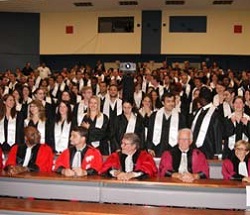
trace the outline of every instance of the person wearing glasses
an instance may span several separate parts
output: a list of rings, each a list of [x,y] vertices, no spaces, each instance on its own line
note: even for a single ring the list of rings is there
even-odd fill
[[[178,131],[178,145],[168,151],[165,151],[162,156],[159,167],[159,175],[162,177],[170,177],[179,179],[185,182],[192,182],[197,179],[202,179],[209,178],[209,168],[208,163],[204,154],[200,150],[192,148],[191,143],[192,145],[193,137],[192,132],[189,128],[185,128]]]
[[[249,142],[248,142],[244,140],[241,140],[237,141],[234,148],[234,152],[233,156],[224,160],[222,166],[222,174],[224,179],[229,180],[238,180],[243,181],[250,182],[250,160],[248,155],[249,155],[250,146]]]
[[[157,168],[155,163],[151,154],[150,154],[145,150],[140,150],[140,140],[138,136],[134,133],[125,133],[121,141],[121,151],[112,153],[107,159],[104,163],[99,173],[104,176],[114,177],[122,181],[127,181],[133,178],[141,179],[155,176],[157,172]]]

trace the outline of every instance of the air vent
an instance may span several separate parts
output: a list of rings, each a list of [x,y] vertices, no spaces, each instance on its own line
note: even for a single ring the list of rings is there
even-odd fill
[[[119,5],[124,6],[137,5],[138,5],[138,2],[136,1],[119,1]]]
[[[93,6],[92,2],[75,2],[77,3],[72,3],[77,7],[89,7]]]
[[[184,5],[185,3],[185,1],[177,1],[179,0],[175,1],[168,0],[164,2],[166,3],[164,4],[169,5]]]
[[[233,2],[233,0],[215,0],[214,2],[213,0],[213,5],[231,5]]]

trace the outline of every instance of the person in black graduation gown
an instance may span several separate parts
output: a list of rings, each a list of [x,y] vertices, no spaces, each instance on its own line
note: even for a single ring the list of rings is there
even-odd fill
[[[155,112],[150,116],[149,123],[147,139],[147,147],[149,151],[153,156],[160,157],[165,150],[169,150],[174,147],[177,143],[178,130],[186,127],[186,123],[185,118],[182,114],[174,110],[175,104],[175,98],[174,94],[170,93],[163,94],[164,107]]]
[[[24,128],[23,117],[21,113],[22,112],[17,112],[16,109],[15,100],[13,96],[9,94],[5,94],[0,102],[0,143],[2,147],[2,149],[4,153],[8,153],[12,145],[16,144],[15,143],[19,144],[23,143],[23,126]]]
[[[84,116],[81,125],[82,126],[88,129],[88,133],[87,142],[89,144],[93,147],[99,149],[102,155],[109,155],[110,153],[110,148],[108,140],[109,136],[108,129],[109,120],[107,116],[104,114],[100,112],[100,101],[99,97],[95,96],[92,96],[89,100],[89,106],[87,112]]]
[[[225,158],[230,157],[234,155],[234,147],[235,143],[239,140],[244,140],[248,141],[250,136],[250,116],[244,113],[244,98],[240,96],[236,96],[233,100],[233,104],[234,112],[224,119],[224,131],[223,133],[225,138],[223,152],[223,158]]]
[[[202,106],[195,116],[191,127],[193,134],[193,146],[199,149],[206,155],[207,159],[213,159],[216,154],[222,154],[222,141],[223,123],[222,119],[219,114],[217,109],[212,103],[213,96],[211,90],[207,87],[203,86],[200,90],[199,99],[200,97],[200,103]]]
[[[116,149],[120,149],[120,144],[124,134],[127,133],[134,133],[138,135],[141,141],[140,149],[144,149],[146,148],[144,140],[145,132],[143,123],[143,119],[140,114],[133,112],[133,108],[132,101],[123,101],[123,113],[116,118],[114,126],[115,130],[115,134],[113,139],[112,140],[114,145],[116,145]]]

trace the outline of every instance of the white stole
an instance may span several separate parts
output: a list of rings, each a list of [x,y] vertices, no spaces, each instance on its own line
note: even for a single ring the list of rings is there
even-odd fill
[[[104,103],[103,109],[103,113],[109,117],[110,111],[110,103],[111,103],[109,95],[107,95]],[[122,114],[122,100],[120,99],[116,99],[115,103],[116,103],[117,112],[117,116],[121,114]]]
[[[223,102],[223,109],[224,117],[227,117],[231,115],[232,113],[230,105],[226,102]]]
[[[81,166],[81,151],[78,150],[78,152],[77,150],[74,156],[72,164],[72,168],[80,168]]]
[[[235,137],[236,139],[236,134],[234,134],[228,138],[228,146],[230,150],[233,150],[235,145],[236,140]],[[248,141],[248,137],[243,133],[242,134],[242,140]],[[250,117],[244,113],[243,112],[243,117],[245,117],[249,120]],[[234,113],[233,113],[227,118],[232,119],[230,118],[236,114]],[[232,123],[234,124],[234,127],[236,127],[236,122]]]
[[[69,138],[70,134],[71,122],[69,123],[66,121],[64,121],[63,128],[60,126],[62,126],[62,122],[55,123],[54,131],[55,145],[55,149],[57,152],[61,152],[68,148]]]
[[[27,167],[29,163],[31,157],[32,149],[34,147],[27,147],[26,149],[25,158],[23,163],[23,167]]]
[[[180,165],[178,171],[179,173],[184,174],[182,173],[187,173],[188,171],[188,167],[187,154],[186,152],[182,152],[181,157]]]
[[[84,103],[82,102],[84,101],[81,101],[78,106],[77,114],[77,118],[78,126],[80,126],[84,117],[84,115],[87,113],[84,113],[84,110],[86,110],[86,107]]]
[[[177,140],[179,124],[179,116],[178,112],[174,111],[172,111],[170,122],[169,135],[169,143],[172,147],[176,145],[177,144]],[[162,125],[164,113],[165,111],[163,106],[161,109],[157,111],[155,119],[154,129],[153,134],[153,143],[156,147],[160,142],[162,133]]]
[[[208,107],[209,109],[204,118],[203,119],[198,135],[196,142],[197,149],[203,145],[206,134],[209,126],[212,115],[216,109],[217,108],[213,105],[211,104],[210,103]],[[195,117],[194,121],[191,129],[193,133],[198,118],[201,112],[202,108],[201,108]]]
[[[10,115],[8,122],[8,127],[7,125],[8,133],[7,139],[8,141],[8,145],[10,145],[11,146],[15,144],[16,132],[16,117],[12,118]],[[6,140],[5,141],[4,128],[4,123],[5,117],[3,117],[3,118],[0,122],[0,143],[3,144]]]
[[[133,172],[133,165],[134,167],[133,160],[132,159],[133,155],[128,155],[125,160],[125,171],[126,173],[131,172]]]
[[[126,133],[134,133],[135,131],[136,120],[136,116],[132,113],[130,118],[129,118],[126,130]]]
[[[244,161],[241,161],[239,164],[238,168],[239,174],[243,176],[248,177],[248,172],[246,164]]]

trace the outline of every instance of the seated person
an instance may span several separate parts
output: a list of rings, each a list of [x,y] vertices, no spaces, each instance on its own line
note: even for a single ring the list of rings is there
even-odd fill
[[[12,146],[12,147],[9,153],[8,158],[6,162],[5,169],[10,176],[25,172],[48,172],[52,171],[53,155],[52,149],[48,145],[44,144],[40,144],[41,137],[39,131],[35,127],[29,126],[24,128],[24,132],[25,144]]]
[[[134,133],[125,133],[122,139],[121,144],[121,152],[115,152],[111,154],[103,165],[101,170],[99,173],[103,175],[106,175],[117,178],[118,180],[122,180],[126,181],[133,178],[142,178],[151,177],[155,176],[157,172],[157,168],[154,161],[152,156],[147,151],[139,149],[140,144],[140,140],[138,136]]]
[[[65,150],[60,154],[55,163],[55,170],[56,172],[66,176],[81,176],[92,175],[97,174],[100,169],[102,165],[102,158],[101,154],[98,149],[96,149],[91,146],[86,144],[86,140],[88,136],[88,130],[85,128],[80,126],[72,129],[70,139],[71,147]]]
[[[234,150],[234,155],[229,158],[224,160],[222,166],[222,174],[224,179],[242,180],[243,181],[250,182],[250,160],[248,154],[249,154],[250,146],[249,142],[248,142],[244,140],[240,140],[236,142]]]
[[[168,177],[177,178],[185,182],[191,182],[197,179],[203,179],[209,177],[209,168],[208,163],[204,154],[200,150],[191,148],[190,146],[192,143],[192,133],[190,129],[185,128],[178,131],[178,145],[169,151],[167,151],[162,155],[159,167],[159,172],[160,176],[164,177],[164,176]]]

